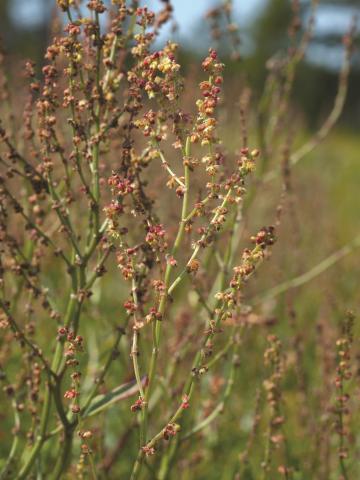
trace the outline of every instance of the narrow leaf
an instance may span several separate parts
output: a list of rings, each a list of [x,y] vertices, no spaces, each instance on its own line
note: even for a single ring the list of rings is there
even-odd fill
[[[128,398],[136,394],[139,390],[137,385],[136,380],[132,380],[115,388],[109,392],[105,394],[98,395],[93,399],[88,407],[83,414],[83,417],[87,417],[92,416],[108,408],[115,403]],[[143,386],[146,384],[146,377],[143,377],[141,381]]]

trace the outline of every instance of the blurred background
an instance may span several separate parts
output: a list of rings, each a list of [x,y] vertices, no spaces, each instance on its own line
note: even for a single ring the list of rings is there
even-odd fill
[[[337,75],[342,59],[342,37],[348,31],[351,19],[357,16],[356,22],[359,26],[360,0],[326,0],[320,2],[315,23],[314,35],[299,73],[293,96],[300,104],[310,127],[315,125],[334,96],[337,86]],[[239,27],[243,62],[233,67],[231,71],[234,75],[245,68],[251,77],[253,87],[261,90],[266,72],[264,68],[267,59],[286,45],[288,24],[291,18],[291,6],[288,0],[233,0],[234,20]],[[1,35],[8,54],[15,57],[31,58],[40,64],[51,33],[49,20],[54,12],[55,0],[1,0],[0,5],[0,23]],[[173,0],[174,14],[173,25],[168,24],[162,30],[159,41],[163,42],[170,38],[180,41],[188,62],[192,57],[201,56],[214,43],[211,38],[208,22],[203,21],[207,11],[220,3],[216,0]],[[341,122],[349,129],[358,127],[360,122],[360,102],[358,92],[360,81],[359,56],[357,52],[354,56],[348,99]],[[304,21],[309,14],[310,4],[308,0],[300,1]],[[155,11],[161,8],[161,0],[149,0],[146,4]],[[220,42],[220,48],[226,55],[228,43],[223,38]]]

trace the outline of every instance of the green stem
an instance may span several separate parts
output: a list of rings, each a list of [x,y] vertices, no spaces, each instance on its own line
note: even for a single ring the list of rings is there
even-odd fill
[[[49,384],[45,394],[40,423],[39,432],[37,439],[28,457],[15,480],[21,480],[26,479],[28,475],[31,471],[35,461],[41,450],[46,438],[46,433],[49,421],[49,417],[51,404],[51,389]],[[61,342],[57,342],[56,348],[51,367],[52,371],[57,374],[60,368],[62,360],[64,344]],[[65,320],[65,326],[68,326],[71,322],[74,313],[77,300],[74,295],[71,295],[69,300]]]
[[[172,293],[181,282],[185,276],[188,272],[188,268],[191,264],[196,258],[200,250],[202,242],[207,238],[209,232],[205,232],[198,243],[193,252],[185,267],[179,275],[170,286],[168,290],[168,295],[171,295]],[[215,224],[217,220],[220,215],[220,211],[221,211],[225,208],[232,193],[232,189],[230,188],[225,196],[221,205],[218,209],[210,223],[210,225]]]
[[[73,440],[73,428],[69,428],[65,432],[61,455],[58,456],[55,466],[53,474],[51,476],[51,480],[59,480],[65,473],[69,465],[71,457],[72,446]]]
[[[142,422],[143,424],[143,438],[146,443],[148,419],[148,404],[153,389],[157,363],[161,333],[162,323],[169,294],[169,288],[173,266],[169,261],[166,267],[164,281],[165,287],[165,291],[160,301],[158,310],[161,316],[161,320],[155,320],[153,323],[153,344],[148,377],[148,385],[145,392],[143,409],[144,413]],[[171,253],[172,257],[176,255],[183,239],[185,228],[185,220],[188,209],[190,178],[190,170],[187,162],[184,162],[184,169],[185,185],[181,217],[177,234]],[[143,453],[140,447],[138,456],[135,463],[131,478],[136,479],[141,472]],[[190,139],[188,136],[183,157],[190,157]]]
[[[324,272],[346,256],[354,251],[355,249],[360,247],[360,234],[354,240],[343,247],[326,258],[321,262],[308,271],[301,275],[292,279],[286,281],[254,297],[252,303],[257,304],[277,296],[291,289],[299,287],[315,278]]]
[[[16,454],[19,444],[20,416],[17,407],[16,401],[13,401],[14,416],[15,424],[14,429],[14,433],[12,445],[7,459],[5,465],[1,471],[0,476],[0,480],[9,479],[12,472],[12,468],[16,466],[14,464],[16,460]]]

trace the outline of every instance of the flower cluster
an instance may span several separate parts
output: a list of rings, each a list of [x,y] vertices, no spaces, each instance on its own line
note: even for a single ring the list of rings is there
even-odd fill
[[[177,44],[170,42],[161,50],[146,55],[148,42],[145,39],[144,35],[139,35],[135,38],[138,42],[138,46],[133,48],[133,53],[141,58],[135,68],[128,72],[127,78],[131,88],[132,96],[137,92],[145,91],[149,99],[157,98],[160,102],[168,100],[172,102],[178,98],[181,90],[181,81],[178,73],[180,67],[175,58],[175,53],[177,48]]]
[[[127,195],[132,193],[134,191],[134,187],[132,182],[128,178],[124,178],[119,175],[120,174],[113,173],[109,179],[108,180],[108,184],[112,189],[113,193],[119,196],[123,197]]]
[[[349,431],[346,423],[350,416],[350,411],[349,406],[350,396],[346,391],[346,386],[353,376],[351,365],[351,349],[353,341],[353,333],[354,315],[352,312],[348,312],[347,318],[344,327],[343,335],[336,343],[338,358],[335,381],[334,382],[336,390],[336,402],[333,410],[337,418],[335,426],[340,440],[338,452],[340,463],[342,464],[344,460],[348,458],[348,450],[344,441],[349,437]]]
[[[124,250],[117,253],[117,264],[120,269],[125,280],[129,280],[133,278],[134,274],[134,268],[132,263],[131,256],[127,253],[127,249],[124,249]]]
[[[180,430],[180,426],[178,424],[172,423],[168,423],[164,429],[163,433],[163,437],[165,440],[169,440],[170,438],[175,436],[178,432]]]
[[[142,410],[145,404],[144,399],[140,396],[131,407],[131,411],[134,412],[136,412]]]
[[[221,91],[221,86],[223,81],[222,72],[224,65],[217,60],[217,55],[216,51],[211,49],[208,57],[206,57],[202,64],[203,70],[209,73],[209,79],[200,83],[200,88],[203,98],[198,100],[196,103],[198,110],[198,114],[195,127],[191,137],[191,142],[196,142],[200,141],[202,146],[207,145],[215,144],[219,141],[215,133],[217,122],[214,116],[215,109],[219,101],[219,95]],[[202,159],[207,165],[216,164],[218,159],[214,158],[211,155]]]
[[[164,252],[166,250],[167,246],[166,236],[166,232],[162,224],[156,225],[149,225],[147,231],[146,238],[145,236],[145,241],[150,245],[152,249],[160,252]]]
[[[260,262],[265,258],[267,247],[272,246],[275,241],[274,229],[273,225],[268,227],[263,227],[256,236],[251,237],[251,241],[257,245],[252,250],[248,249],[244,249],[242,256],[242,263],[238,266],[234,267],[234,275],[229,285],[234,289],[239,289],[246,280],[250,277],[257,267]]]
[[[279,448],[284,441],[284,436],[281,430],[285,420],[284,416],[281,413],[281,403],[282,397],[281,388],[281,384],[284,374],[284,361],[281,342],[276,335],[268,335],[267,340],[269,345],[264,354],[264,365],[269,368],[271,372],[269,377],[263,382],[263,386],[266,393],[266,398],[270,412],[268,436],[267,440],[268,444],[268,448],[266,449],[265,456],[262,466],[265,472],[269,472],[271,460],[271,453],[274,448]]]

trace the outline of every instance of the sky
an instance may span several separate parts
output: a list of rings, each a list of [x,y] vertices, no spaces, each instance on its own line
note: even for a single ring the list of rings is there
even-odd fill
[[[205,12],[215,5],[220,4],[219,0],[171,0],[174,7],[174,12],[179,28],[179,32],[181,36],[190,37],[192,32],[203,16]],[[51,4],[52,0],[11,0],[10,9],[15,20],[23,25],[30,27],[34,26],[42,20],[44,12]],[[317,28],[321,30],[325,30],[329,28],[337,30],[339,33],[345,31],[355,10],[354,8],[345,6],[338,8],[324,4],[320,4],[319,13],[317,20]],[[234,16],[240,23],[240,25],[252,20],[261,9],[267,2],[267,0],[233,0],[234,10]],[[158,0],[148,0],[143,2],[153,9],[158,10],[161,4]]]
[[[212,5],[216,4],[216,0],[173,0],[172,2],[181,31],[186,34],[185,30],[190,30],[195,23],[198,22],[204,12],[209,9]],[[49,0],[11,0],[11,9],[14,15],[20,23],[31,26],[37,24],[42,18],[44,5],[49,4]],[[265,0],[234,0],[234,5],[236,16],[244,16],[248,18],[255,13],[257,9],[267,1]],[[160,4],[159,0],[149,0],[143,4],[146,4],[151,8],[158,9]]]
[[[180,38],[187,38],[193,41],[192,34],[195,33],[194,38],[196,35],[196,30],[205,14],[213,6],[219,5],[219,0],[172,0],[172,4],[174,8],[174,15],[178,28],[178,34]],[[237,21],[241,19],[241,23],[244,24],[254,18],[261,8],[261,7],[265,5],[267,0],[233,0],[233,15],[235,20]],[[160,40],[166,40],[166,37],[170,35],[170,25],[162,30]],[[149,7],[155,9],[159,8],[159,0],[148,0]]]
[[[171,0],[174,7],[174,13],[178,26],[180,38],[184,38],[189,40],[188,46],[195,41],[197,28],[206,11],[210,9],[212,5],[219,5],[220,0]],[[360,20],[359,9],[341,4],[341,0],[339,0],[339,6],[321,4],[319,5],[315,23],[315,34],[322,35],[330,32],[342,36],[349,30],[353,15],[358,14],[358,32],[360,29]],[[343,54],[343,50],[342,45],[328,47],[315,43],[307,53],[307,60],[313,63],[332,69],[338,69],[342,62]],[[256,15],[260,13],[262,8],[266,7],[267,0],[233,0],[234,16],[235,22],[239,25],[241,33],[246,25],[256,18]],[[160,40],[166,41],[170,34],[170,25],[161,32]],[[149,7],[155,10],[159,8],[159,0],[148,0]],[[198,46],[195,42],[194,49]]]
[[[199,42],[196,43],[196,33],[205,12],[215,5],[220,4],[219,0],[171,0],[174,7],[174,14],[178,27],[178,37],[187,40],[187,46],[194,44],[194,49],[199,46]],[[320,5],[316,19],[315,32],[321,34],[329,31],[342,35],[348,30],[351,18],[357,10],[353,7],[341,6],[335,8],[326,4]],[[43,19],[44,12],[50,8],[53,0],[11,0],[10,6],[14,19],[24,27],[33,27]],[[268,0],[233,0],[235,22],[239,24],[241,34],[243,27],[253,20],[266,4]],[[341,60],[341,48],[328,48],[325,54],[323,46],[321,51],[315,48],[309,53],[308,60],[325,65],[338,65]],[[144,0],[143,4],[156,11],[161,7],[161,2],[157,0]],[[162,29],[160,41],[164,42],[171,37],[171,28],[169,24]],[[360,27],[360,20],[358,21]]]

